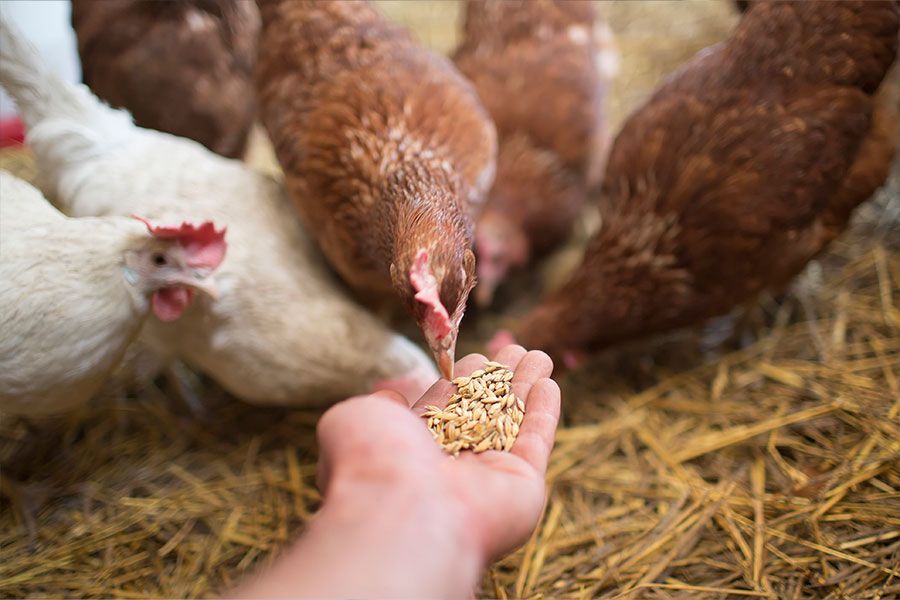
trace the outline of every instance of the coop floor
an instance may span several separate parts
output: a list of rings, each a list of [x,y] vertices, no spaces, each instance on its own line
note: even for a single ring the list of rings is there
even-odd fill
[[[900,168],[895,168],[889,186],[859,215],[852,230],[802,276],[789,295],[761,302],[741,347],[709,345],[711,332],[685,332],[606,353],[563,381],[564,417],[548,474],[550,496],[541,525],[524,548],[489,568],[480,597],[594,597],[632,592],[632,597],[886,598],[900,594],[900,268]],[[210,595],[271,558],[300,531],[320,499],[314,484],[316,411],[258,409],[230,399],[210,383],[198,379],[207,405],[205,418],[192,415],[164,382],[138,392],[103,397],[82,413],[59,422],[32,426],[6,418],[0,425],[0,461],[5,476],[21,479],[20,492],[39,506],[34,539],[6,500],[0,514],[0,596],[184,597]],[[623,2],[602,5],[618,37],[624,61],[612,104],[615,124],[646,96],[660,76],[726,33],[736,18],[727,2]],[[385,9],[395,19],[412,25],[426,42],[443,51],[453,46],[456,2],[384,2]],[[509,317],[489,312],[467,316],[464,351],[481,350],[482,339]],[[35,171],[26,152],[0,153],[0,165],[30,179]],[[504,293],[512,310],[539,282],[522,280]],[[274,169],[265,145],[256,144],[248,160],[263,169]],[[552,278],[571,255],[564,253],[538,277]]]

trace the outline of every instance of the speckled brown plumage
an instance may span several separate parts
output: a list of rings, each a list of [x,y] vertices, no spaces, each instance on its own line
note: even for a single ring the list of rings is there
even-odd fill
[[[875,93],[897,54],[899,14],[895,2],[753,3],[728,41],[702,52],[672,76],[628,119],[613,145],[604,179],[601,203],[602,225],[589,243],[582,263],[569,282],[526,317],[518,331],[521,342],[556,353],[597,349],[614,342],[698,322],[723,313],[768,288],[781,288],[844,229],[853,210],[883,183],[894,149],[883,118],[875,118]]]
[[[497,175],[475,233],[479,268],[479,286],[475,297],[486,303],[509,269],[525,265],[529,259],[541,256],[566,239],[583,203],[590,177],[596,178],[606,140],[604,102],[611,74],[602,73],[597,62],[601,44],[595,31],[596,17],[591,2],[559,0],[500,1],[468,0],[463,41],[453,57],[457,66],[472,82],[496,124],[500,142]]]
[[[262,119],[273,142],[291,196],[333,266],[350,285],[370,298],[394,291],[423,328],[433,350],[436,345],[427,323],[430,306],[416,299],[410,275],[420,251],[426,250],[428,273],[435,278],[439,299],[453,323],[451,351],[474,277],[473,232],[472,219],[492,181],[495,167],[496,133],[470,85],[447,60],[416,45],[405,31],[386,22],[372,6],[364,2],[319,2],[266,0],[260,3],[263,26],[260,42],[257,81]]]
[[[254,116],[253,71],[260,17],[254,3],[241,0],[183,0],[160,2],[133,0],[72,0],[72,23],[77,35],[84,81],[96,94],[111,105],[128,109],[138,125],[193,139],[223,156],[238,157],[243,153]]]

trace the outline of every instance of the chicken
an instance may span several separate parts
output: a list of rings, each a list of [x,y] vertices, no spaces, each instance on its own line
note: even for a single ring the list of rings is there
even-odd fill
[[[499,148],[495,181],[476,225],[478,280],[475,297],[478,304],[490,304],[495,289],[512,267],[521,267],[567,240],[574,221],[578,218],[588,187],[596,181],[606,142],[605,121],[605,100],[617,60],[608,26],[597,20],[593,4],[577,0],[521,0],[505,2],[471,0],[467,1],[464,38],[454,57],[455,64],[472,82],[498,128]]]
[[[387,23],[368,2],[264,0],[259,4],[262,19],[257,76],[257,90],[261,116],[285,174],[289,193],[331,264],[349,285],[368,298],[391,298],[392,289],[416,320],[444,375],[451,376],[460,320],[475,279],[472,219],[493,179],[497,133],[471,87],[448,60],[417,46],[405,31]]]
[[[256,56],[256,40],[260,26],[259,15],[254,2],[238,0],[184,0],[164,2],[150,2],[143,0],[72,0],[72,24],[76,32],[84,82],[101,98],[114,106],[127,108],[138,125],[194,139],[217,153],[230,157],[242,156],[254,116],[254,103],[252,75]]]
[[[0,412],[36,418],[63,412],[89,400],[105,381],[151,310],[159,321],[170,322],[184,315],[196,290],[211,294],[215,291],[209,275],[220,265],[225,253],[224,233],[211,223],[165,227],[124,217],[68,218],[52,207],[36,188],[6,172],[0,170],[0,278],[4,283],[0,296]]]
[[[0,43],[4,50],[0,81],[21,109],[29,143],[37,159],[41,186],[47,196],[67,213],[78,216],[138,213],[162,221],[190,220],[202,215],[228,227],[229,253],[216,273],[220,292],[217,301],[198,301],[177,324],[147,322],[140,337],[162,355],[170,356],[208,374],[231,393],[247,402],[288,405],[316,405],[368,391],[374,386],[387,386],[417,398],[438,376],[426,354],[409,340],[392,332],[349,297],[329,271],[311,239],[302,228],[282,187],[274,179],[258,174],[239,161],[219,157],[193,141],[134,126],[126,112],[107,107],[82,86],[68,85],[54,75],[10,24],[0,22]]]
[[[612,147],[604,179],[601,206],[602,225],[589,242],[582,262],[569,281],[525,317],[516,330],[521,343],[546,350],[561,359],[628,339],[701,322],[754,299],[762,290],[783,288],[846,227],[854,208],[870,197],[886,178],[896,141],[884,127],[887,123],[876,110],[876,93],[897,54],[900,8],[892,1],[843,2],[753,2],[728,40],[705,50],[677,71],[627,120]]]

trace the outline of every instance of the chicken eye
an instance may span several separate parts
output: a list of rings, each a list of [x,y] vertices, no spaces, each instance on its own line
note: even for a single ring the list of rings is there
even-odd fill
[[[152,260],[155,265],[161,267],[166,265],[167,261],[166,257],[162,254],[157,253],[153,255]]]

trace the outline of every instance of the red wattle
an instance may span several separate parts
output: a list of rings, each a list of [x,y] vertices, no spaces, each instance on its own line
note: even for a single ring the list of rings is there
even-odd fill
[[[185,287],[172,287],[158,290],[152,295],[151,302],[153,312],[161,321],[166,322],[174,321],[179,318],[191,303],[193,296],[193,290]]]
[[[16,117],[0,120],[0,147],[18,146],[24,143],[25,135],[25,130],[24,125],[21,119]]]

